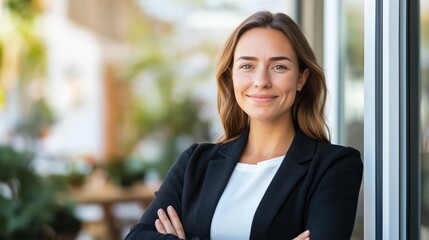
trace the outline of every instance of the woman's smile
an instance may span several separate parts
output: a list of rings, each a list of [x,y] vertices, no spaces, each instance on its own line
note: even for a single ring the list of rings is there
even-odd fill
[[[247,94],[246,96],[253,101],[259,103],[266,103],[274,101],[278,96],[274,95],[266,94]]]

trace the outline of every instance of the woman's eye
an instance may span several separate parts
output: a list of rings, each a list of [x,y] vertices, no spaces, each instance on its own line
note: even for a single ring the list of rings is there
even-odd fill
[[[287,68],[285,66],[281,65],[275,65],[274,68],[276,70],[286,70]]]
[[[240,66],[240,69],[245,69],[245,70],[253,68],[252,67],[252,66],[248,64],[243,64],[245,65]]]

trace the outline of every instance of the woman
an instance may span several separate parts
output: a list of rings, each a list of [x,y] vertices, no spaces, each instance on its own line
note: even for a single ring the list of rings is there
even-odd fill
[[[221,52],[217,68],[218,108],[225,132],[217,143],[195,144],[181,154],[167,175],[154,200],[141,219],[132,229],[126,239],[294,239],[331,239],[349,239],[353,228],[362,173],[362,164],[359,152],[352,148],[329,144],[324,117],[324,109],[326,93],[324,74],[302,32],[294,21],[283,13],[274,14],[264,11],[250,16],[234,30]]]

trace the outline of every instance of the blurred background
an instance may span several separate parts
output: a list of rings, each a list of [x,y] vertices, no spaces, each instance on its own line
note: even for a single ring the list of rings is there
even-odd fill
[[[324,1],[296,0],[165,0],[161,1],[139,0],[0,0],[0,239],[122,239],[143,213],[160,182],[179,153],[195,142],[212,141],[223,132],[217,114],[214,70],[218,52],[233,28],[253,12],[263,10],[287,13],[300,24],[326,73],[329,90],[327,117],[331,125],[332,142],[352,146],[363,151],[363,0]],[[363,203],[360,199],[353,239],[363,239]]]

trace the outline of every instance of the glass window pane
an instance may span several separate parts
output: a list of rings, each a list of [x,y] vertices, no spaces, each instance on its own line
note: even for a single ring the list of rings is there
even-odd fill
[[[421,180],[422,182],[421,198],[422,207],[421,220],[422,224],[421,229],[421,239],[429,239],[429,0],[420,0],[420,47],[421,69],[421,77],[420,108],[421,145],[421,162],[422,176]]]
[[[342,13],[340,27],[340,65],[339,70],[340,78],[340,98],[345,100],[340,102],[340,114],[339,118],[340,126],[339,137],[342,144],[354,147],[360,151],[362,158],[364,157],[363,138],[364,102],[364,77],[363,73],[364,57],[364,17],[364,0],[346,0],[342,2]],[[363,187],[361,187],[361,191],[352,239],[363,239]]]

